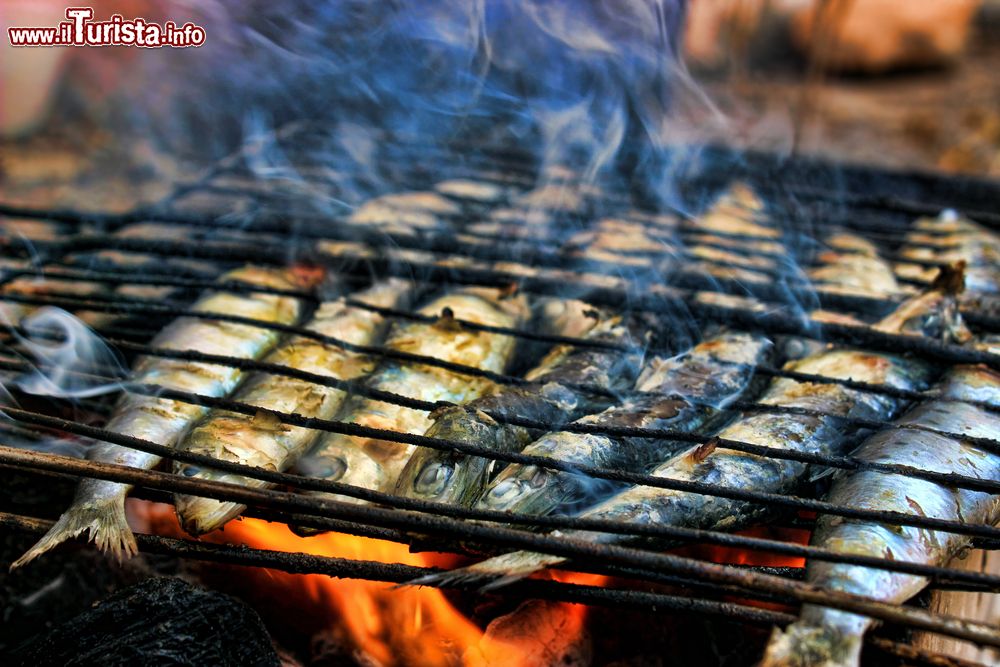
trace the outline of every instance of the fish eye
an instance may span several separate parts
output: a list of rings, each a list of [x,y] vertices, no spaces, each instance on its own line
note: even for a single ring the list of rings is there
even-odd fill
[[[510,496],[512,494],[516,494],[520,486],[519,481],[513,478],[508,478],[498,483],[489,491],[488,496],[495,500],[503,500],[506,496]]]
[[[339,480],[345,473],[347,469],[347,464],[341,457],[335,457],[330,459],[322,459],[322,461],[300,463],[300,472],[306,476],[319,478],[334,481]]]
[[[193,477],[197,475],[202,470],[195,466],[187,465],[182,468],[182,474],[187,477]]]
[[[453,476],[455,467],[438,463],[428,463],[420,472],[417,477],[415,484],[415,488],[420,492],[424,494],[432,494],[436,495],[442,493],[446,486]]]
[[[319,476],[335,481],[341,479],[347,471],[347,462],[338,456],[331,461],[329,466],[324,470],[324,474]]]

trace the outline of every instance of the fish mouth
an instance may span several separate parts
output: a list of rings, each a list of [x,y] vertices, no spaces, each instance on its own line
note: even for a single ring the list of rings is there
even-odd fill
[[[242,504],[195,496],[176,496],[175,501],[175,506],[178,518],[184,531],[193,536],[199,536],[220,529],[227,523],[238,516],[245,508]]]

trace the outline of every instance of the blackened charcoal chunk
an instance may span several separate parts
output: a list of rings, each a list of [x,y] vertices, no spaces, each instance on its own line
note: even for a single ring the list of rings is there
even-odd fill
[[[265,628],[257,614],[242,602],[227,595],[196,587],[176,578],[152,578],[115,594],[17,651],[12,664],[34,667],[64,666],[83,667],[113,667],[139,665],[174,666],[243,666],[278,667],[279,660]]]

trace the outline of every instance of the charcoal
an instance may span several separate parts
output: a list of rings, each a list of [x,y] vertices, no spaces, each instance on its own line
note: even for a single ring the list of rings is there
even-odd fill
[[[8,664],[44,667],[51,665],[113,667],[139,664],[180,666],[225,665],[279,666],[279,659],[260,618],[245,604],[229,596],[197,587],[175,578],[151,578],[115,594],[17,651]]]
[[[185,569],[185,563],[170,556],[143,554],[120,563],[92,548],[78,544],[65,545],[14,571],[8,571],[8,566],[38,540],[39,534],[0,529],[0,664],[7,664],[2,658],[10,651],[78,615],[97,602],[120,590],[154,576],[174,576]],[[72,500],[77,480],[21,471],[7,471],[0,489],[0,511],[29,516],[56,519]]]

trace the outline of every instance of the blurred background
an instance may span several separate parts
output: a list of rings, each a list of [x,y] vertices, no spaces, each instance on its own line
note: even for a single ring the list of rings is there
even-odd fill
[[[207,44],[195,49],[81,48],[12,48],[5,35],[8,26],[49,26],[63,19],[66,4],[50,0],[0,0],[0,186],[4,202],[118,209],[161,195],[167,183],[192,174],[249,138],[296,118],[327,119],[345,150],[361,159],[376,127],[423,136],[499,128],[516,139],[536,135],[554,159],[582,144],[594,170],[629,136],[640,135],[658,145],[711,141],[788,153],[822,154],[839,160],[996,176],[1000,169],[1000,0],[688,0],[632,0],[580,3],[497,0],[462,3],[336,1],[281,3],[173,0],[97,0],[94,15],[197,22],[208,29]]]

